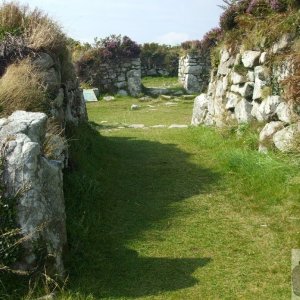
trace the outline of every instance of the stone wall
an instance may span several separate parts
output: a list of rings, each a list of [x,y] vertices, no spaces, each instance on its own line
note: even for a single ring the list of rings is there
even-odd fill
[[[35,269],[40,258],[37,253],[37,249],[43,249],[46,256],[47,265],[50,269],[52,274],[63,276],[64,272],[62,254],[67,241],[66,232],[63,187],[63,176],[62,171],[66,163],[68,152],[66,139],[63,134],[66,123],[77,124],[81,121],[87,120],[86,108],[72,64],[59,60],[55,54],[41,52],[31,54],[30,58],[43,74],[43,86],[47,88],[49,114],[20,111],[16,111],[8,117],[0,119],[0,149],[1,167],[0,180],[5,192],[5,199],[16,199],[16,222],[20,229],[25,241],[21,244],[24,248],[22,259],[13,267],[19,270],[31,271]],[[58,127],[51,131],[51,121]]]
[[[35,268],[37,263],[38,258],[36,253],[38,248],[45,247],[44,251],[48,254],[46,260],[50,260],[54,273],[62,276],[64,272],[62,256],[64,248],[67,242],[65,220],[65,213],[63,191],[63,178],[62,171],[64,164],[63,158],[50,159],[45,156],[43,152],[43,148],[46,137],[46,130],[47,116],[43,113],[33,113],[21,111],[17,111],[7,118],[0,119],[0,145],[2,161],[2,179],[6,192],[6,196],[16,199],[16,204],[17,222],[26,241],[22,245],[24,248],[22,259],[13,267],[19,270],[29,271]],[[67,150],[62,147],[59,151]]]
[[[49,102],[50,110],[50,115],[60,122],[63,128],[66,122],[78,123],[78,121],[87,119],[86,106],[82,94],[82,92],[79,87],[79,83],[76,77],[75,71],[72,65],[70,64],[64,66],[62,61],[60,61],[56,55],[43,52],[35,53],[32,59],[34,64],[42,71],[44,80],[43,85],[46,86],[47,92],[50,98]]]
[[[212,70],[207,93],[202,94],[195,99],[192,121],[192,125],[198,125],[200,124],[222,126],[235,122],[239,124],[255,121],[265,125],[260,134],[260,151],[266,152],[268,147],[274,145],[279,149],[283,151],[288,151],[291,147],[293,142],[293,138],[297,133],[299,129],[299,108],[292,102],[287,102],[282,93],[281,84],[283,80],[293,73],[293,64],[289,55],[276,56],[280,59],[275,63],[269,58],[274,57],[278,54],[283,54],[286,48],[292,44],[291,38],[287,36],[283,36],[278,42],[268,49],[264,51],[250,50],[241,49],[238,53],[233,54],[225,46],[220,52],[220,62],[217,69]]]
[[[209,80],[209,73],[211,68],[210,65],[210,61],[209,56],[203,56],[187,55],[179,58],[179,67],[178,74],[179,82],[181,83],[188,93],[194,94],[203,92],[207,87]]]
[[[142,66],[142,70],[141,71],[142,77],[149,76],[170,76],[170,75],[169,71],[165,68],[161,67],[152,67]]]
[[[107,93],[118,93],[122,95],[128,94],[135,97],[141,93],[141,63],[139,57],[134,59],[123,60],[116,60],[109,63],[104,63],[97,66],[97,70],[90,69],[86,70],[82,77],[83,81],[89,82],[95,87],[99,88],[100,94]]]

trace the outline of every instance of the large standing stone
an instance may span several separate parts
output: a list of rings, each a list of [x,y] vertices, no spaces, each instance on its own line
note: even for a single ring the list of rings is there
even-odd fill
[[[191,74],[187,74],[186,78],[185,79],[185,87],[187,91],[187,92],[192,94],[200,92],[200,83],[198,79],[195,75]]]
[[[130,95],[136,97],[140,94],[141,94],[141,71],[139,70],[132,70],[128,72],[127,71],[127,76],[128,90]]]
[[[208,95],[203,93],[195,99],[194,103],[193,114],[191,124],[195,126],[204,123],[206,116],[208,112],[208,101],[209,101],[207,96]]]
[[[20,262],[18,267],[24,270],[31,270],[37,262],[36,245],[41,242],[40,247],[44,245],[49,258],[53,259],[52,266],[54,273],[62,276],[64,271],[62,258],[63,250],[66,244],[65,211],[64,207],[63,186],[63,179],[62,172],[63,162],[50,160],[43,157],[42,148],[45,137],[45,131],[47,119],[46,115],[42,113],[30,113],[21,111],[17,111],[6,119],[1,119],[0,126],[0,141],[1,155],[3,162],[3,167],[2,180],[6,189],[8,196],[13,197],[17,196],[17,203],[16,207],[17,217],[17,222],[20,226],[22,235],[27,238],[23,244],[25,248],[23,260]]]

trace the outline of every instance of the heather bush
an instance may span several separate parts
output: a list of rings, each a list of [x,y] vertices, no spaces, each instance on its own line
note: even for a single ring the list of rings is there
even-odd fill
[[[268,1],[264,0],[252,0],[249,5],[246,12],[255,16],[262,17],[266,15],[271,12],[271,8]]]
[[[103,39],[95,39],[95,47],[98,51],[98,53],[100,60],[105,61],[116,59],[128,59],[135,58],[139,57],[141,50],[140,46],[136,42],[132,41],[129,37],[125,36],[123,37],[120,35],[112,35]]]
[[[181,47],[184,53],[186,54],[186,53],[194,55],[209,55],[212,48],[214,47],[222,40],[223,36],[223,30],[220,28],[214,28],[208,32],[204,35],[203,39],[201,40],[186,41],[181,44]]]
[[[232,1],[232,3],[228,3],[228,5],[223,13],[220,18],[220,26],[223,31],[231,30],[237,26],[237,22],[236,17],[240,15],[241,14],[245,13],[249,5],[250,1],[251,0],[241,0],[239,1]]]

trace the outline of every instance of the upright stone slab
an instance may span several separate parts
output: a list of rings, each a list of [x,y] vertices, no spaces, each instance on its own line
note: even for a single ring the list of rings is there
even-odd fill
[[[6,119],[0,119],[0,142],[1,156],[3,163],[2,181],[8,196],[16,199],[17,224],[20,226],[21,234],[25,237],[23,259],[19,262],[17,267],[22,270],[33,270],[38,262],[36,248],[43,248],[51,262],[52,273],[61,276],[64,274],[64,269],[62,257],[64,248],[67,242],[65,220],[65,212],[63,190],[63,176],[62,174],[63,162],[56,160],[50,160],[43,156],[42,148],[45,137],[47,117],[44,113],[33,113],[18,111]]]

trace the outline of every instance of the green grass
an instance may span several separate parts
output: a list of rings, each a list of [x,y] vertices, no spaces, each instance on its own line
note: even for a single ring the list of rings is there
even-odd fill
[[[145,87],[150,88],[158,88],[156,87],[165,88],[180,88],[182,87],[178,81],[178,77],[166,77],[152,76],[142,77],[142,83]]]
[[[71,148],[72,169],[65,174],[65,188],[70,250],[67,265],[70,273],[68,286],[60,299],[284,299],[290,298],[290,249],[300,247],[299,161],[294,157],[277,154],[263,155],[254,150],[254,138],[256,134],[248,128],[240,133],[238,139],[235,134],[206,128],[137,130],[133,129],[114,130],[103,128],[100,134],[86,126],[75,130]],[[112,125],[118,123],[125,110],[125,101],[121,101],[88,105],[90,120],[96,123],[104,118]],[[162,112],[154,113],[148,118],[144,112],[146,124],[163,123]],[[126,122],[135,123],[139,111],[127,115]],[[179,108],[175,108],[178,123],[185,123],[185,112],[181,116]]]
[[[210,128],[166,129],[115,129],[117,123],[122,122],[125,113],[127,123],[131,124],[141,120],[146,125],[172,122],[170,115],[176,119],[176,123],[186,123],[188,111],[192,110],[192,103],[172,108],[172,112],[152,111],[149,116],[146,110],[130,112],[131,99],[119,99],[114,102],[88,103],[88,111],[92,124],[107,120],[104,127],[99,125],[100,133],[86,125],[70,130],[71,142],[70,168],[64,174],[69,246],[66,265],[69,273],[68,282],[58,299],[64,300],[103,299],[250,299],[288,299],[290,295],[290,255],[291,249],[300,247],[300,205],[299,201],[300,185],[299,161],[296,157],[274,153],[263,155],[256,151],[257,132],[249,126],[244,126],[237,137],[234,131],[220,131]]]
[[[100,127],[108,129],[124,125],[137,124],[144,124],[145,126],[160,125],[170,125],[175,123],[180,124],[190,124],[191,118],[191,113],[193,102],[193,100],[184,100],[176,99],[171,100],[153,99],[152,101],[142,102],[137,99],[135,99],[128,97],[122,97],[110,102],[101,101],[88,104],[89,110],[89,117],[91,121],[97,123]],[[140,106],[140,109],[135,111],[131,111],[131,104],[136,104]],[[178,105],[170,106],[165,104],[169,102],[173,102]]]

